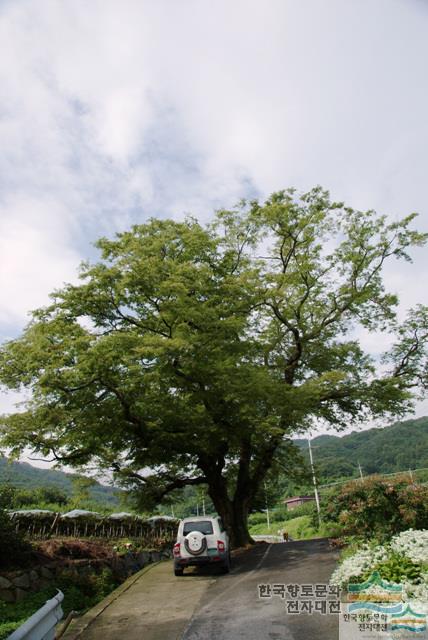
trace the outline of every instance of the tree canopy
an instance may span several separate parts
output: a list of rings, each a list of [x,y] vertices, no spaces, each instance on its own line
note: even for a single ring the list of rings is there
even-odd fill
[[[31,388],[32,396],[25,411],[2,417],[2,444],[17,454],[27,447],[58,462],[80,467],[89,463],[112,470],[128,485],[157,500],[179,487],[204,484],[237,545],[249,542],[246,518],[263,480],[275,463],[292,464],[291,434],[310,428],[316,418],[338,428],[358,419],[408,411],[416,394],[426,387],[427,308],[417,307],[401,327],[397,321],[397,297],[385,289],[382,273],[385,262],[394,258],[410,260],[409,250],[426,242],[426,236],[412,229],[414,213],[394,223],[372,211],[358,211],[331,201],[327,192],[317,188],[299,196],[292,189],[273,194],[266,202],[242,202],[236,209],[218,211],[212,222],[204,226],[191,217],[183,222],[155,218],[113,238],[96,242],[102,258],[94,264],[84,263],[80,270],[81,283],[54,292],[50,306],[37,310],[22,336],[5,344],[0,352],[0,379],[8,389]],[[358,328],[391,333],[391,351],[380,361],[364,351],[358,339]]]

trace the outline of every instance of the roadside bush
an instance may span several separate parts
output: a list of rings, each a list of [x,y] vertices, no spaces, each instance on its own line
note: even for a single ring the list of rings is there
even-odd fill
[[[360,481],[355,481],[346,485],[327,501],[322,508],[322,520],[327,523],[335,522],[341,526],[345,535],[356,536],[366,539],[375,538],[381,542],[392,535],[410,528],[415,529],[428,529],[428,487],[413,484],[407,476],[400,476],[393,479],[388,479],[377,476]]]
[[[422,565],[414,562],[401,553],[391,553],[387,559],[375,565],[374,570],[378,571],[383,579],[393,582],[398,583],[405,581],[414,581],[420,578],[422,573]],[[367,571],[367,573],[364,577],[366,579],[370,577],[371,571]]]
[[[307,502],[295,508],[290,511],[286,510],[285,515],[286,515],[285,519],[293,519],[297,517],[304,516],[313,516],[317,519],[317,512],[315,500],[310,502]],[[313,526],[317,526],[317,524]]]
[[[285,507],[272,512],[272,521],[281,521],[294,519],[298,517],[305,516],[312,516],[313,514],[317,514],[315,502],[307,502],[293,509],[289,510]]]
[[[0,640],[7,639],[12,632],[21,625],[40,608],[44,605],[46,601],[54,596],[57,591],[53,588],[48,588],[30,595],[24,600],[18,603],[12,604],[6,604],[0,600]]]
[[[271,523],[278,523],[297,518],[298,517],[303,516],[317,514],[315,502],[308,502],[289,511],[286,507],[276,508],[269,511]],[[266,523],[267,517],[265,512],[257,512],[249,515],[248,521],[250,526]],[[317,524],[312,526],[317,527]]]
[[[399,508],[403,521],[404,525],[401,530],[410,528],[415,529],[428,529],[428,486],[410,484],[401,491]]]
[[[343,553],[341,562],[332,575],[330,580],[331,584],[337,584],[344,588],[353,583],[361,583],[367,580],[375,571],[379,572],[382,579],[402,585],[401,599],[406,602],[416,611],[428,613],[428,530],[415,530],[409,529],[394,536],[383,544],[377,544],[364,542],[354,546],[352,553],[349,548]],[[377,586],[373,586],[367,591],[374,597],[377,593],[381,599],[385,596],[383,590],[379,591]]]
[[[318,535],[321,537],[338,538],[342,535],[343,531],[340,525],[336,523],[332,522],[324,523],[322,522],[320,527],[318,529]],[[311,522],[312,526],[314,526],[313,520]]]
[[[65,594],[64,603],[64,609],[68,611],[73,610],[80,611],[88,608],[92,606],[107,595],[119,585],[110,568],[104,568],[99,574],[81,575],[71,571],[67,571],[63,572],[55,585]]]
[[[21,566],[27,563],[32,549],[30,544],[26,542],[22,535],[16,532],[14,526],[7,513],[2,509],[0,509],[0,568],[7,568],[10,566]]]
[[[273,522],[279,522],[283,521],[287,519],[287,514],[285,510],[283,509],[278,509],[276,510],[275,510],[270,513],[272,523]]]
[[[297,539],[309,539],[317,536],[318,534],[317,528],[312,526],[310,518],[307,516],[300,516],[294,521],[300,520],[301,522],[297,527],[294,536],[291,534],[293,533],[292,528],[290,525],[291,521],[289,521],[288,529],[290,530],[289,534]]]
[[[266,523],[266,514],[261,512],[257,512],[249,515],[248,520],[250,526],[253,525],[257,525],[261,524]]]
[[[13,604],[6,604],[0,601],[0,640],[5,640],[17,628],[21,625],[40,608],[44,605],[46,601],[54,596],[59,588],[64,594],[62,605],[65,618],[71,610],[82,612],[95,605],[117,587],[119,583],[115,579],[110,569],[106,568],[101,573],[88,576],[80,576],[73,572],[66,572],[51,586],[39,592],[30,595],[21,602]]]
[[[0,509],[11,509],[15,508],[16,504],[16,500],[17,490],[13,485],[7,484],[0,484]]]
[[[279,531],[283,530],[287,531],[291,539],[307,539],[318,535],[316,528],[312,527],[309,516],[299,516],[299,517],[287,520],[276,522],[271,525],[270,529],[267,528],[266,519],[262,523],[250,526],[250,531],[251,535],[276,535]]]

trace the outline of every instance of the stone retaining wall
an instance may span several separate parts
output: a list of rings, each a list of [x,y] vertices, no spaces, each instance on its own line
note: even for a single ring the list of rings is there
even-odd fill
[[[39,591],[48,587],[65,572],[68,574],[73,573],[77,576],[86,576],[99,573],[105,568],[109,568],[118,579],[122,581],[148,564],[172,557],[171,550],[153,551],[128,552],[124,555],[119,555],[109,559],[83,559],[55,562],[25,570],[10,572],[1,572],[0,577],[0,600],[9,603],[20,602],[30,593]]]

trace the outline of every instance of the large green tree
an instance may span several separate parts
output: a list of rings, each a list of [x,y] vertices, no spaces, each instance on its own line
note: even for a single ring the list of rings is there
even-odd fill
[[[25,411],[2,417],[2,444],[17,454],[27,447],[73,467],[89,464],[111,469],[135,491],[158,500],[179,487],[204,483],[236,546],[250,542],[246,520],[264,479],[279,458],[290,459],[290,435],[310,427],[317,418],[338,428],[352,420],[408,411],[418,387],[425,387],[426,374],[425,343],[428,325],[426,309],[420,306],[400,328],[396,320],[397,297],[384,289],[382,266],[391,258],[409,259],[408,248],[425,243],[425,236],[411,229],[413,214],[394,224],[372,211],[361,212],[330,201],[328,193],[318,188],[300,196],[290,190],[273,194],[265,203],[245,202],[232,211],[218,211],[213,222],[203,227],[194,218],[183,222],[155,219],[97,243],[102,255],[98,263],[81,265],[81,284],[67,286],[53,294],[51,305],[36,312],[22,336],[3,345],[0,356],[0,380],[10,389],[30,388],[33,393]],[[391,350],[381,362],[364,352],[358,340],[358,330],[391,332]]]

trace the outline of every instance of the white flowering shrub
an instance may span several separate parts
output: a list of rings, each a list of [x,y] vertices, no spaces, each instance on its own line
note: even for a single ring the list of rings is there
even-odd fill
[[[330,581],[333,584],[338,584],[344,587],[351,582],[359,582],[363,581],[363,577],[368,573],[378,564],[388,558],[388,553],[386,548],[380,545],[371,549],[368,544],[364,544],[361,549],[351,556],[345,559],[332,575]]]
[[[394,536],[391,540],[389,545],[392,550],[398,553],[401,553],[416,563],[428,563],[428,530],[423,530],[417,531],[410,529]]]
[[[392,537],[390,541],[382,545],[372,546],[365,544],[355,553],[343,560],[331,577],[330,582],[346,588],[349,583],[360,583],[367,579],[374,571],[378,571],[383,579],[397,584],[401,584],[403,588],[402,597],[404,601],[409,602],[415,610],[428,613],[428,530],[414,530],[410,529]],[[384,591],[381,587],[374,585],[365,591],[365,593],[383,595]]]

